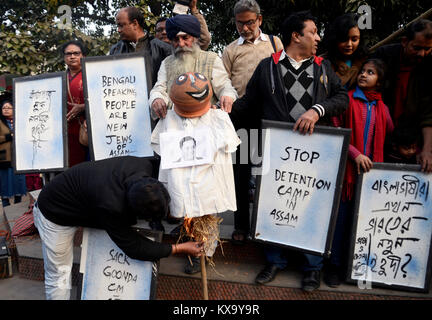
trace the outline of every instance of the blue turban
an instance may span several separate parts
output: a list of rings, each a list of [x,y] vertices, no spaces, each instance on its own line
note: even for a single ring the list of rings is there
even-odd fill
[[[171,18],[167,19],[166,24],[166,30],[168,39],[173,40],[177,34],[181,31],[186,33],[196,38],[200,38],[200,33],[201,27],[199,22],[197,18],[192,15],[183,14],[181,15],[177,15]]]

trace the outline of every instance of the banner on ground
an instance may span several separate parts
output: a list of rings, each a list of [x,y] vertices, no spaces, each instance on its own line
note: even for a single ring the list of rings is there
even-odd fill
[[[156,298],[156,284],[159,266],[159,262],[146,261],[142,261],[129,258],[110,238],[105,230],[86,228],[83,234],[82,248],[80,270],[83,274],[81,296],[81,300],[150,300]],[[137,228],[136,231],[154,241],[161,242],[163,233]]]

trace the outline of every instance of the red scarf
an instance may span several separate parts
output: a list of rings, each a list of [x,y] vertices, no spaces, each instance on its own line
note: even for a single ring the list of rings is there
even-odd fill
[[[345,128],[352,128],[350,145],[351,144],[364,154],[364,138],[365,122],[362,118],[362,111],[365,107],[365,101],[352,97],[355,90],[351,90],[348,94],[350,99],[349,102],[349,106],[345,113]],[[386,107],[382,100],[380,93],[374,92],[364,92],[365,95],[369,102],[376,100],[376,104],[372,111],[375,110],[375,123],[373,141],[373,147],[372,162],[383,162],[384,157],[383,152],[386,133]],[[349,159],[346,165],[345,177],[342,198],[344,201],[351,200],[354,192],[354,188],[357,175],[357,170],[355,162]]]

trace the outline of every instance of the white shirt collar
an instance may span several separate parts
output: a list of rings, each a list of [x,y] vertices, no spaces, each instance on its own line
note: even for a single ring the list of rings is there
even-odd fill
[[[289,56],[290,55],[287,55],[285,51],[283,51],[280,57],[279,61],[285,58],[286,57],[288,57],[288,59],[291,64],[296,70],[299,69],[304,62],[310,60],[314,58],[313,56],[302,60],[301,61],[297,61]]]
[[[255,44],[255,45],[262,41],[269,41],[269,37],[260,30],[262,29],[259,29],[260,34],[259,35],[254,41],[253,44]],[[237,42],[238,45],[242,45],[246,40],[242,37],[240,36]]]
[[[287,57],[285,50],[282,50],[282,52],[280,56],[279,61],[285,59],[283,58]]]

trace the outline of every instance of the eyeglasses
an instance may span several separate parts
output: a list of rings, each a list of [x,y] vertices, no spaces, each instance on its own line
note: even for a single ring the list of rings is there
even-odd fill
[[[258,19],[260,17],[257,17],[257,18],[253,20],[249,20],[245,22],[239,21],[236,20],[235,22],[237,26],[237,27],[242,28],[243,28],[245,24],[248,27],[250,27],[254,25]]]
[[[81,51],[77,51],[73,52],[65,52],[64,55],[68,57],[74,56],[72,55],[79,56],[81,53]]]
[[[2,107],[2,110],[11,110],[14,108],[12,107]]]

